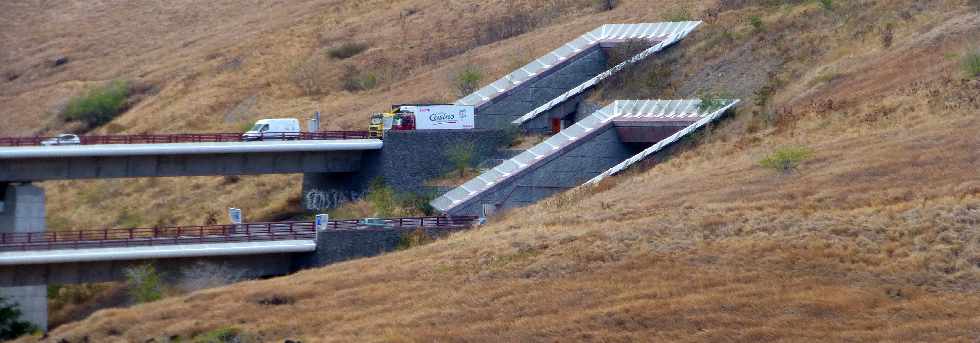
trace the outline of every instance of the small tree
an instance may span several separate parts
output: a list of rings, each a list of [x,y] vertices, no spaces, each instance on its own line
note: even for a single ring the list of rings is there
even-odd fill
[[[0,340],[11,340],[23,335],[37,331],[37,328],[32,324],[26,321],[21,320],[22,313],[16,304],[8,303],[6,299],[0,296]]]
[[[785,174],[789,174],[796,170],[801,163],[806,160],[812,155],[812,151],[808,148],[804,147],[784,147],[778,149],[763,159],[759,161],[760,166],[776,170]]]
[[[454,78],[454,84],[460,96],[466,96],[478,90],[479,85],[483,77],[482,71],[476,67],[469,64],[456,74]]]
[[[150,264],[143,264],[124,269],[124,273],[126,277],[130,295],[132,300],[137,303],[143,303],[155,301],[162,298],[162,287],[160,277],[154,266]]]
[[[458,171],[461,178],[465,176],[465,172],[469,169],[473,162],[475,146],[472,142],[461,142],[450,147],[446,152],[446,159],[453,165],[454,169]]]

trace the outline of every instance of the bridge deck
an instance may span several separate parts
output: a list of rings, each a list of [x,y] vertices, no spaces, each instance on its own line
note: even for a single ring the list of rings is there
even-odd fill
[[[221,225],[118,229],[17,233],[0,233],[0,265],[15,265],[140,259],[305,252],[315,250],[317,231],[312,221],[297,221],[293,222],[255,223],[236,225]],[[325,230],[366,230],[416,228],[454,229],[471,226],[475,223],[476,217],[410,217],[383,219],[369,223],[358,220],[336,220],[327,222]]]
[[[244,141],[242,133],[193,133],[189,134],[148,134],[126,135],[80,135],[78,145],[129,144],[157,144],[180,143],[227,142],[239,142]],[[367,131],[318,131],[316,132],[301,132],[294,138],[300,140],[330,140],[353,139],[366,139],[370,137]],[[41,146],[43,141],[55,139],[55,137],[45,137],[36,136],[32,137],[0,137],[0,146]],[[271,139],[277,134],[281,135],[281,138],[292,137],[295,133],[265,133],[264,136]]]
[[[277,153],[292,152],[343,151],[370,150],[377,150],[382,148],[383,142],[377,139],[338,139],[331,140],[258,141],[252,142],[213,142],[179,143],[128,144],[67,145],[57,146],[29,146],[7,147],[0,148],[0,159],[21,159],[44,158],[77,157],[141,156],[225,154]]]

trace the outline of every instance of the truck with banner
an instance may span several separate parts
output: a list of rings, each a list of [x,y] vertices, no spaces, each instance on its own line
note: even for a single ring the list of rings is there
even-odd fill
[[[409,130],[435,130],[439,129],[458,130],[475,129],[474,107],[465,105],[435,104],[408,104],[404,105],[394,105],[389,112],[381,113],[376,113],[372,116],[369,128],[370,138],[383,138],[385,131],[392,130],[400,131]]]

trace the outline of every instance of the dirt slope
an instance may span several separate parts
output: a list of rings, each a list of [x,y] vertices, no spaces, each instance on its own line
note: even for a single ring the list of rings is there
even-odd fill
[[[271,280],[247,282],[125,309],[101,310],[84,321],[63,325],[51,333],[50,340],[89,341],[161,341],[175,335],[186,339],[217,328],[240,328],[248,339],[260,341],[496,341],[723,341],[977,341],[980,335],[980,199],[980,80],[965,78],[956,61],[980,36],[980,14],[962,1],[836,1],[832,12],[812,2],[771,7],[758,0],[680,6],[708,20],[698,33],[668,55],[632,71],[620,84],[604,86],[597,99],[687,96],[710,89],[746,99],[737,114],[676,146],[660,163],[619,176],[593,189],[562,195],[526,209],[512,211],[479,230],[458,234],[430,245],[385,256],[349,262]],[[502,70],[507,54],[525,45],[548,50],[553,42],[578,33],[566,22],[463,54],[446,64],[491,60]],[[807,145],[815,154],[794,173],[785,175],[758,166],[757,161],[779,146]],[[656,20],[671,8],[650,9],[648,2],[624,2],[614,11],[576,17],[573,22]],[[282,305],[261,305],[273,298],[284,300]],[[373,99],[374,93],[350,97]]]

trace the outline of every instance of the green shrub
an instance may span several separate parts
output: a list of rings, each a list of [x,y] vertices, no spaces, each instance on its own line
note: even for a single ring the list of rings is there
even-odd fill
[[[821,6],[824,10],[831,11],[833,10],[833,0],[819,0],[819,2]]]
[[[436,212],[429,202],[434,199],[436,195],[430,194],[404,193],[400,193],[396,195],[396,201],[399,207],[401,207],[406,214],[414,215],[419,214],[429,216]]]
[[[0,340],[6,341],[8,340],[12,340],[18,337],[35,332],[37,329],[34,325],[26,321],[21,320],[22,313],[16,304],[8,303],[6,299],[0,296]]]
[[[466,66],[456,74],[453,80],[455,88],[457,89],[459,95],[462,97],[466,96],[478,90],[481,81],[483,77],[482,71],[474,66]]]
[[[759,161],[760,166],[776,170],[783,173],[791,173],[797,169],[802,162],[810,158],[812,152],[809,148],[803,147],[784,147],[778,149],[763,159]]]
[[[763,21],[761,17],[757,15],[752,15],[749,19],[750,24],[755,32],[761,32],[765,30],[764,22]]]
[[[136,303],[143,303],[155,301],[162,298],[162,285],[160,276],[153,265],[149,264],[143,264],[124,269],[124,274],[126,278],[128,288],[132,301]]]
[[[127,105],[127,100],[130,93],[129,85],[128,81],[116,80],[103,87],[95,89],[82,96],[71,98],[62,113],[62,118],[67,121],[79,121],[85,124],[89,128],[97,127],[110,121],[125,110]]]
[[[967,53],[962,57],[961,62],[962,67],[968,78],[976,78],[980,77],[980,48],[975,50]]]
[[[709,91],[710,92],[704,92],[699,95],[701,101],[698,106],[698,111],[702,113],[710,113],[723,107],[727,105],[731,97],[725,93]]]
[[[432,242],[434,239],[428,235],[427,235],[425,231],[420,228],[402,234],[396,247],[397,250],[404,250],[412,248],[421,246]]]
[[[355,92],[369,90],[378,86],[378,78],[374,73],[361,71],[352,66],[348,66],[342,78],[343,88],[350,92]]]
[[[346,59],[352,57],[361,53],[369,48],[369,45],[365,43],[347,42],[339,46],[331,48],[327,50],[327,55],[335,59]]]
[[[446,158],[452,165],[454,169],[459,172],[460,177],[464,177],[466,172],[472,165],[475,152],[475,145],[471,142],[467,141],[452,145],[446,152]]]

